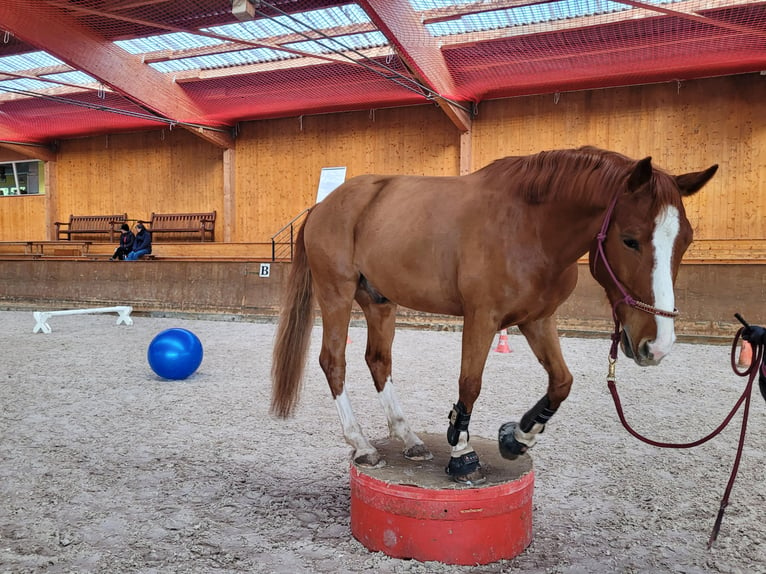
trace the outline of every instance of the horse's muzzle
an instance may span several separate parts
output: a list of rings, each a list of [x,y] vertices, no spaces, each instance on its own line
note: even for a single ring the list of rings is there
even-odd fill
[[[624,328],[621,334],[621,348],[626,357],[633,359],[635,363],[642,367],[649,366],[655,366],[659,364],[662,358],[655,359],[653,354],[651,353],[648,339],[642,340],[634,351],[633,343],[627,328]]]

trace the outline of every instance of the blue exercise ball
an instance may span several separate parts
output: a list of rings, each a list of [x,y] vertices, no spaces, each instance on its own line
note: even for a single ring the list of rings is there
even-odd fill
[[[149,345],[147,355],[149,365],[156,374],[165,379],[178,380],[185,379],[195,372],[202,362],[203,354],[203,347],[198,337],[190,331],[180,328],[172,328],[163,331],[156,335]]]

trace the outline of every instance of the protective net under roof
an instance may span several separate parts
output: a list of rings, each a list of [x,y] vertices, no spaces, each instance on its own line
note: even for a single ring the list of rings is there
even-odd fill
[[[388,0],[337,2],[326,0],[140,0],[3,0],[0,10],[0,142],[49,143],[59,139],[169,125],[197,129],[225,147],[239,121],[437,102],[461,130],[478,103],[495,98],[766,71],[766,3],[731,0],[556,0],[552,1]]]

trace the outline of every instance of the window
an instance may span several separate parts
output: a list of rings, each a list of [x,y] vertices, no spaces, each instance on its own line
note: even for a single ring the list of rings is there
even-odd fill
[[[42,161],[32,160],[33,161],[0,162],[0,195],[5,196],[40,194],[44,194],[44,165]]]

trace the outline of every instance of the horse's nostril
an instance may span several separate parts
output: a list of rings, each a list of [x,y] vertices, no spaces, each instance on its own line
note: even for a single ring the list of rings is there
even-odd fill
[[[642,357],[650,360],[654,358],[650,345],[650,343],[647,339],[641,342],[639,349],[639,355]]]
[[[648,359],[655,362],[659,363],[662,359],[667,353],[661,349],[657,344],[656,346],[656,341],[646,341],[642,349],[642,354]]]

